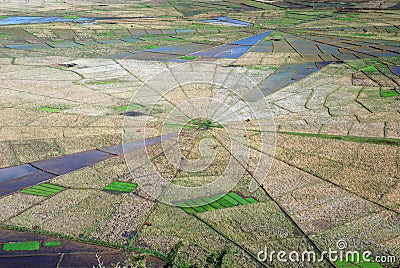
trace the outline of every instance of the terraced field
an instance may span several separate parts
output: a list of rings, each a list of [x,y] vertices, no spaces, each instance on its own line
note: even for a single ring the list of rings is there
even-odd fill
[[[263,1],[259,0],[181,1],[170,0],[120,1],[5,0],[0,3],[0,209],[0,267],[400,267],[400,50],[398,1]],[[342,252],[340,259],[327,255],[330,250]],[[315,256],[315,260],[304,258],[304,252]]]

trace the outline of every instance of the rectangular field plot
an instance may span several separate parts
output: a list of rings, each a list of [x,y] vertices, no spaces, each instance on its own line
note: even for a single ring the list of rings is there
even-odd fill
[[[218,209],[228,208],[236,206],[245,205],[256,203],[259,203],[256,199],[249,197],[243,197],[237,193],[232,192],[223,195],[207,197],[199,199],[189,200],[178,202],[175,204],[189,214],[200,213]]]
[[[37,185],[24,189],[20,191],[22,193],[34,195],[42,196],[46,197],[54,195],[64,190],[65,190],[65,188],[60,186],[55,185],[46,183],[42,183],[44,184]]]
[[[30,241],[26,242],[11,242],[3,245],[2,250],[7,251],[28,251],[39,250],[40,248],[40,242],[36,241]]]
[[[135,184],[124,182],[113,182],[102,189],[105,191],[113,191],[125,193],[129,193],[135,190],[137,186],[137,184]]]

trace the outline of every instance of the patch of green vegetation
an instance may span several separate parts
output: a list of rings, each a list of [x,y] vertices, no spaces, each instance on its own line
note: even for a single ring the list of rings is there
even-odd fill
[[[158,17],[162,18],[172,18],[172,16],[168,15],[162,15]]]
[[[62,17],[65,19],[76,19],[80,18],[80,16],[72,15],[66,15]]]
[[[387,98],[390,97],[394,97],[399,96],[399,93],[398,92],[394,90],[389,90],[391,91],[382,91],[381,93],[381,97]]]
[[[152,49],[159,48],[159,46],[155,45],[149,45],[144,48],[148,49]]]
[[[66,41],[62,39],[61,39],[57,39],[50,42],[51,43],[62,43]]]
[[[123,267],[131,267],[140,268],[144,268],[148,267],[146,265],[147,254],[132,254],[130,258],[124,263],[125,266]]]
[[[264,23],[273,24],[281,24],[281,20],[277,19],[269,19],[264,21],[266,22]]]
[[[2,249],[5,251],[32,251],[39,250],[40,248],[40,243],[37,241],[30,241],[26,242],[12,242],[4,244]]]
[[[0,19],[5,19],[9,17],[10,16],[4,15],[0,15]]]
[[[346,260],[337,260],[335,263],[336,267],[344,267],[349,268],[353,267],[368,268],[382,268],[382,266],[377,263],[373,262],[373,258],[369,258],[365,259],[363,255],[356,253],[346,256]]]
[[[370,37],[376,36],[378,34],[368,33],[355,33],[354,36]]]
[[[218,267],[216,268],[225,267],[231,267],[231,265],[227,264],[224,258],[228,253],[228,249],[224,248],[222,251],[218,252],[217,253],[213,252],[208,255],[206,259],[207,267]]]
[[[179,37],[168,37],[167,40],[172,41],[183,40],[183,38]]]
[[[114,32],[112,31],[108,31],[106,32],[100,32],[99,31],[98,36],[105,37],[114,37],[116,36]]]
[[[134,6],[131,8],[136,9],[141,9],[148,8],[148,6],[136,5],[138,6]]]
[[[196,56],[184,55],[186,56],[181,56],[180,59],[189,60],[195,60],[199,58],[200,57]]]
[[[45,112],[58,113],[69,108],[69,107],[64,106],[62,107],[50,107],[42,106],[44,107],[39,107],[38,110],[41,111]]]
[[[54,195],[66,189],[63,187],[46,183],[41,183],[43,184],[33,186],[28,188],[26,188],[20,191],[22,193],[28,194],[41,196],[46,197]]]
[[[115,181],[103,188],[103,190],[108,191],[114,191],[126,193],[129,193],[133,191],[137,188],[138,185],[136,184],[124,182]]]
[[[175,204],[189,214],[200,213],[213,210],[227,208],[240,205],[244,205],[253,204],[259,202],[253,198],[245,198],[238,194],[234,192],[230,192],[230,193],[222,195],[218,195],[199,199],[182,201]]]
[[[384,28],[389,31],[399,31],[400,29],[394,26],[391,26]]]
[[[11,34],[1,33],[0,34],[0,38],[8,37],[12,35]]]
[[[122,106],[114,108],[114,110],[119,111],[127,112],[130,111],[134,111],[143,107],[142,105],[138,104],[132,104],[130,105]]]
[[[377,73],[379,72],[377,68],[375,66],[371,65],[367,67],[362,69],[363,72],[368,73]]]
[[[293,132],[277,132],[280,134],[293,135],[298,136],[309,137],[313,137],[327,139],[331,139],[347,141],[361,143],[365,143],[378,144],[396,146],[400,146],[400,139],[384,138],[370,137],[366,137],[344,136],[335,135],[321,134],[309,133]]]
[[[191,26],[192,28],[199,29],[218,29],[221,28],[217,26],[209,23],[192,23]]]
[[[281,33],[274,32],[270,34],[265,37],[264,40],[275,40],[275,39],[279,40],[283,39],[283,37]]]
[[[338,20],[348,21],[357,20],[357,18],[351,17],[342,17],[337,19],[340,19]]]
[[[265,71],[268,70],[275,70],[279,69],[279,66],[277,65],[273,65],[269,66],[248,66],[248,69],[253,70]]]
[[[61,245],[61,241],[47,241],[49,242],[45,242],[44,245],[46,247],[56,247]]]
[[[193,124],[194,126],[194,127],[202,129],[217,128],[222,128],[224,127],[220,124],[213,122],[212,121],[208,119],[201,118],[199,119],[193,119],[189,121],[189,124]]]

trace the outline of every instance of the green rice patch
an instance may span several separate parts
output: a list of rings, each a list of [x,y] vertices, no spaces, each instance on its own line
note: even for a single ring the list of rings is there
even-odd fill
[[[389,91],[382,91],[381,93],[381,97],[387,98],[390,97],[395,97],[399,95],[399,93],[397,91],[393,90]]]
[[[184,55],[186,56],[181,56],[180,59],[189,60],[195,60],[199,58],[200,57],[196,56]]]
[[[199,199],[189,200],[182,202],[177,202],[176,205],[181,208],[186,212],[190,214],[199,213],[220,209],[228,208],[241,205],[245,205],[257,203],[259,202],[255,199],[250,197],[246,198],[242,197],[238,193],[230,192],[229,194],[207,197]]]
[[[5,244],[4,244],[2,249],[5,251],[32,251],[39,250],[40,248],[40,243],[37,241],[30,241],[28,242],[12,242]]]
[[[343,18],[338,18],[339,20],[348,21],[356,20],[358,18],[350,17],[341,17]]]
[[[370,37],[376,36],[378,34],[368,33],[355,33],[354,36]]]
[[[231,192],[231,193],[228,194],[229,196],[233,198],[241,204],[244,205],[246,205],[250,203],[242,197],[240,196],[236,193]]]
[[[46,197],[54,195],[66,189],[62,187],[46,183],[42,183],[44,184],[37,185],[24,189],[19,192],[23,193],[28,194],[41,196]]]
[[[105,37],[115,37],[115,33],[111,31],[106,31],[108,32],[102,32],[98,33],[98,36]]]
[[[0,15],[0,19],[5,19],[9,17],[10,16],[4,15]]]
[[[142,105],[138,104],[132,104],[130,105],[122,106],[114,108],[114,110],[119,111],[127,112],[128,111],[134,111],[139,109],[143,107]]]
[[[80,18],[80,16],[72,15],[66,15],[62,17],[65,19],[76,19]]]
[[[141,9],[148,8],[148,6],[141,6],[137,5],[139,6],[133,6],[134,9]]]
[[[168,38],[167,39],[167,40],[172,41],[183,40],[183,38],[177,37],[170,37]]]
[[[61,245],[61,241],[47,241],[49,242],[45,242],[44,245],[46,247],[56,247]]]
[[[248,69],[262,71],[271,70],[275,70],[279,69],[279,66],[273,65],[269,66],[248,66]]]
[[[258,203],[258,201],[253,198],[246,198],[246,202],[247,201],[252,204],[254,203]]]
[[[12,35],[11,34],[1,33],[0,34],[0,38],[8,37]]]
[[[336,267],[346,267],[348,268],[352,267],[371,268],[382,268],[382,266],[377,263],[373,262],[373,258],[368,258],[367,257],[368,261],[364,261],[364,259],[363,255],[356,253],[354,254],[350,254],[348,257],[347,255],[345,260],[337,260],[335,263]]]
[[[377,68],[374,66],[372,65],[367,67],[362,69],[362,71],[364,71],[366,73],[375,73],[379,72]]]
[[[136,184],[124,182],[120,182],[116,181],[118,182],[113,182],[103,188],[103,190],[108,191],[116,191],[118,192],[129,193],[133,191],[137,188],[138,185]]]
[[[22,193],[33,195],[41,196],[46,197],[48,197],[52,195],[52,193],[49,193],[37,190],[29,189],[25,189],[20,191]]]
[[[44,112],[58,113],[62,111],[63,110],[67,109],[66,107],[64,108],[47,107],[39,107],[38,110]]]

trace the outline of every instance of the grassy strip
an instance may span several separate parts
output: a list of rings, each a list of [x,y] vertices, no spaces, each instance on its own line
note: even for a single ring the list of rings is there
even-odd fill
[[[184,55],[186,56],[181,56],[180,59],[189,60],[195,60],[199,58],[200,57],[196,56]]]
[[[160,47],[156,45],[155,45],[149,45],[144,48],[149,49],[155,49]]]
[[[41,185],[35,185],[37,186],[33,186],[29,189],[41,191],[54,194],[60,192],[61,190],[52,189]]]
[[[58,193],[63,190],[66,189],[60,186],[53,185],[46,183],[42,183],[44,184],[36,185],[22,190],[19,192],[23,193],[41,196],[47,197]]]
[[[362,69],[362,71],[364,71],[366,73],[379,73],[378,69],[374,66],[372,65],[370,66],[369,66],[365,68]]]
[[[201,206],[203,208],[207,211],[211,211],[216,209],[215,208],[208,204],[202,204],[205,203],[200,200],[193,200],[194,203],[198,205],[196,206]]]
[[[2,249],[5,251],[32,251],[39,250],[40,248],[40,242],[36,241],[29,241],[27,242],[13,242],[5,244],[4,244]]]
[[[307,133],[295,132],[276,132],[279,134],[293,135],[298,136],[309,137],[313,137],[327,139],[331,139],[347,141],[362,143],[366,143],[377,144],[385,145],[400,146],[400,140],[398,139],[384,138],[370,137],[366,137],[344,136],[335,135],[321,134]]]
[[[46,197],[53,195],[52,193],[44,192],[39,190],[29,189],[25,189],[20,191],[22,193],[34,195]]]
[[[247,200],[250,204],[257,203],[259,202],[253,198],[246,198],[246,202]]]
[[[394,90],[390,90],[392,91],[382,91],[381,93],[381,97],[387,98],[388,97],[394,97],[399,95],[399,93],[398,93]]]
[[[203,212],[210,211],[218,209],[229,208],[234,206],[251,204],[259,202],[253,198],[244,198],[238,194],[231,191],[230,193],[223,195],[207,197],[199,199],[194,200],[190,200],[183,202],[178,202],[175,204],[189,214],[201,213]]]
[[[115,191],[124,192],[130,193],[131,192],[137,188],[137,184],[128,183],[124,182],[112,182],[112,183],[103,188],[103,190]]]
[[[61,241],[47,241],[49,242],[45,242],[44,245],[46,247],[54,247],[59,246],[61,245]]]
[[[45,186],[45,187],[61,191],[65,189],[65,188],[60,186],[46,183],[43,183],[39,185],[41,186]]]
[[[225,208],[229,208],[235,206],[235,205],[228,201],[224,198],[220,198],[220,199],[216,201],[223,206]]]
[[[223,199],[230,203],[234,206],[240,205],[239,204],[239,202],[233,198],[228,195],[224,195],[222,199]]]
[[[130,105],[122,106],[114,108],[114,110],[119,111],[124,111],[122,112],[129,111],[133,111],[143,107],[142,105],[138,104],[134,104]]]
[[[58,113],[62,110],[59,109],[50,107],[41,107],[37,109],[40,111],[47,112]]]
[[[245,205],[250,204],[249,202],[237,194],[237,193],[232,192],[228,194],[229,196],[233,198],[237,201],[242,205]]]

